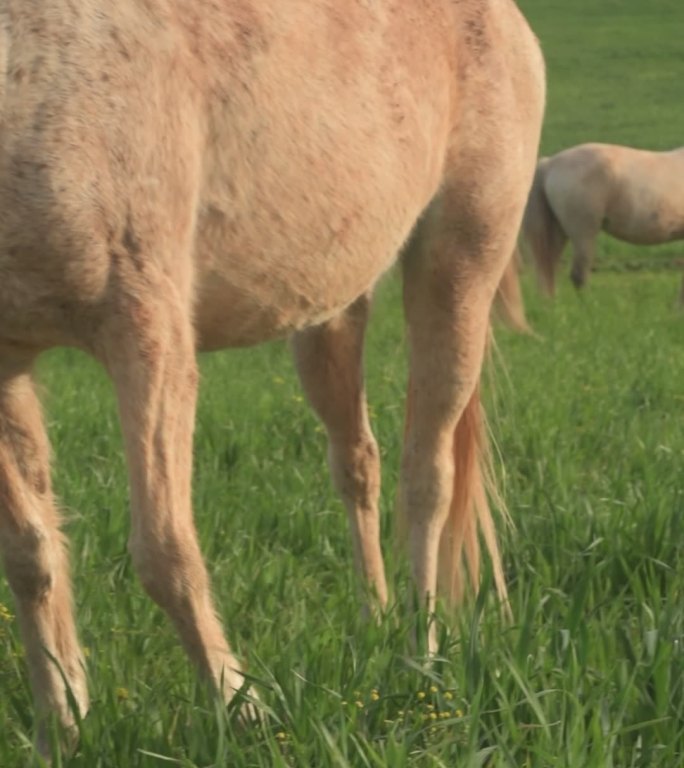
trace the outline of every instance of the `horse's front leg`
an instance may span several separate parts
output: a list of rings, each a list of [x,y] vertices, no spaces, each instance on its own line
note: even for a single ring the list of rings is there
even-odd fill
[[[376,600],[383,608],[387,601],[387,590],[380,544],[380,526],[378,502],[380,486],[380,467],[378,447],[369,423],[362,368],[363,339],[369,310],[370,297],[363,296],[342,314],[329,322],[297,334],[293,341],[294,356],[299,376],[308,399],[326,427],[329,441],[329,462],[333,481],[347,509],[354,545],[356,567],[371,592],[371,604]]]
[[[133,563],[147,592],[170,616],[188,653],[206,679],[228,699],[243,685],[241,668],[228,646],[211,598],[209,580],[198,542],[191,505],[192,444],[198,379],[190,311],[170,280],[160,276],[157,283],[143,293],[126,294],[123,289],[117,299],[117,308],[107,325],[102,345],[103,360],[115,385],[130,477],[132,528],[128,545]]]
[[[44,755],[49,754],[47,719],[54,715],[71,737],[75,735],[75,719],[86,715],[88,700],[84,666],[74,624],[66,543],[59,529],[60,519],[51,490],[48,441],[28,367],[7,359],[0,359],[0,549],[11,588],[14,594],[39,721],[39,748]]]

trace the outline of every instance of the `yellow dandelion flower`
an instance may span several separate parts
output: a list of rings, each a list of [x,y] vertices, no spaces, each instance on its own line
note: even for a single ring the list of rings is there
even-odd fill
[[[380,699],[380,695],[378,691],[375,689],[371,691],[370,696],[370,697],[372,701],[377,701]]]
[[[438,690],[437,686],[433,685],[429,688],[430,692],[434,694],[438,692]]]
[[[442,719],[445,719],[450,717],[450,713],[448,712],[443,712],[438,716]]]
[[[342,700],[341,702],[341,706],[346,706],[348,702],[346,700]]]
[[[14,617],[10,610],[4,604],[0,603],[0,618],[4,621],[8,622],[12,621]]]
[[[433,712],[430,712],[428,716],[430,720],[436,720],[437,718],[437,713]]]
[[[404,714],[404,710],[399,710],[398,712],[398,716],[401,717],[403,717],[405,713]]]
[[[434,705],[430,704],[428,704],[426,708],[427,708],[428,711],[433,711],[435,709]]]
[[[447,700],[451,700],[453,699],[453,695],[451,692],[447,691],[444,694],[444,698]]]
[[[437,730],[436,727],[432,726],[429,730],[429,733],[434,735],[435,734]]]
[[[426,698],[426,693],[423,691],[418,691],[417,694],[417,698],[420,700],[422,700]]]
[[[362,701],[360,700],[358,700],[355,702],[355,706],[360,709],[364,708],[364,705]]]
[[[463,718],[463,711],[460,709],[456,709],[455,713],[457,717],[461,718],[462,716]]]
[[[129,699],[129,690],[124,687],[117,687],[116,690],[116,696],[119,700],[124,701]]]
[[[286,740],[287,739],[287,735],[284,731],[280,731],[275,734],[276,739],[281,742]]]

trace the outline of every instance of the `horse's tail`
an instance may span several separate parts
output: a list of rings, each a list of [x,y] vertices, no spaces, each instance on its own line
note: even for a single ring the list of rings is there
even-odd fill
[[[480,550],[480,536],[482,536],[491,561],[495,585],[502,604],[508,606],[507,593],[502,562],[497,539],[495,522],[489,505],[488,497],[493,498],[506,516],[505,508],[496,488],[491,467],[491,460],[485,420],[480,400],[480,388],[478,383],[455,429],[453,443],[454,475],[454,486],[450,512],[440,540],[439,569],[440,592],[453,602],[462,599],[465,588],[464,559],[467,564],[468,572],[472,586],[476,591],[479,585],[481,565]]]
[[[519,249],[516,247],[499,283],[495,299],[495,310],[497,315],[512,329],[521,333],[532,333],[526,317],[520,284],[519,275],[521,261]]]
[[[555,274],[567,237],[549,203],[544,185],[549,158],[541,158],[537,165],[522,224],[522,233],[531,251],[540,284],[548,295],[553,295],[555,291]]]

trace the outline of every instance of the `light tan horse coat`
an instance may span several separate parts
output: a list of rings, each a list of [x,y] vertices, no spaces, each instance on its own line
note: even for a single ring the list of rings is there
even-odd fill
[[[31,379],[32,361],[44,350],[61,344],[81,348],[102,362],[116,388],[131,485],[131,557],[147,591],[169,613],[187,650],[205,676],[229,698],[244,680],[217,618],[192,519],[191,496],[192,439],[197,384],[195,349],[218,349],[290,335],[304,389],[328,430],[332,475],[349,513],[358,569],[382,605],[388,597],[379,542],[377,446],[368,422],[361,358],[369,295],[413,231],[403,262],[410,355],[410,418],[402,463],[400,504],[406,517],[416,590],[433,608],[440,546],[449,567],[448,587],[459,592],[461,551],[465,545],[477,583],[479,516],[501,593],[505,593],[492,519],[481,491],[478,383],[492,298],[515,243],[536,158],[544,96],[543,65],[536,41],[510,0],[295,0],[286,4],[260,0],[0,0],[0,550],[18,610],[38,713],[55,713],[66,727],[73,722],[64,682],[70,687],[82,715],[89,704],[72,611],[67,561],[50,484],[48,443]]]
[[[638,245],[653,245],[684,239],[684,147],[667,152],[655,152],[614,145],[593,143],[579,145],[539,160],[523,223],[523,235],[530,247],[542,285],[550,293],[554,293],[556,269],[568,238],[573,245],[572,282],[579,288],[585,284],[595,256],[596,239],[602,230],[622,241]]]

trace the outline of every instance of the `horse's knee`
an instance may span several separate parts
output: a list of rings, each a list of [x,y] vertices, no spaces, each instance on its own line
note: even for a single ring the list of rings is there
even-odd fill
[[[46,600],[53,589],[55,572],[54,542],[50,540],[49,533],[40,526],[29,525],[19,532],[13,534],[5,539],[3,549],[5,568],[10,586],[18,601],[22,603],[40,603]]]
[[[379,494],[380,486],[380,462],[378,446],[376,440],[372,436],[356,443],[343,445],[331,443],[329,451],[329,462],[334,485],[345,502],[372,504]]]

